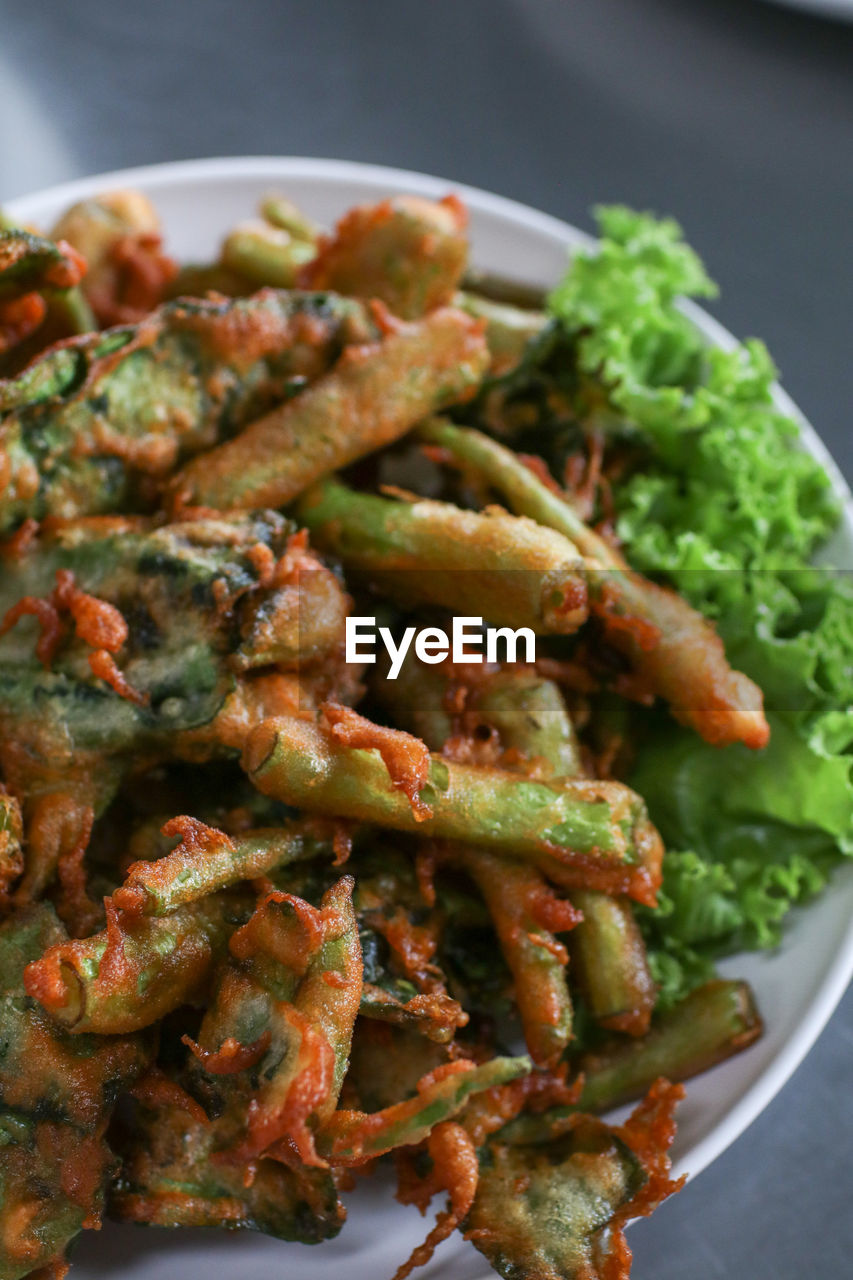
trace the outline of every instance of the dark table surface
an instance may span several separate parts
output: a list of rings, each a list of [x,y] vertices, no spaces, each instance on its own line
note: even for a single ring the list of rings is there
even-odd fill
[[[207,155],[288,154],[351,158],[423,170],[504,193],[588,228],[594,202],[619,200],[678,216],[723,289],[714,311],[735,334],[763,336],[779,364],[785,384],[826,441],[848,477],[852,476],[853,334],[853,29],[751,0],[246,0],[146,0],[133,6],[120,0],[0,0],[0,199],[79,175],[134,164]],[[853,993],[848,993],[827,1031],[785,1089],[739,1141],[652,1220],[631,1229],[635,1280],[781,1280],[808,1275],[830,1280],[853,1275],[853,1176],[847,1153],[853,1134]]]

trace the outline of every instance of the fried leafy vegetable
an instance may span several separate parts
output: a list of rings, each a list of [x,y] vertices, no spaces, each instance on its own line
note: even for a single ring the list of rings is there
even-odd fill
[[[373,328],[357,303],[325,295],[266,291],[246,300],[207,301],[183,299],[168,304],[139,323],[88,335],[48,350],[18,376],[0,383],[0,420],[3,429],[4,487],[0,532],[11,532],[26,519],[56,515],[64,518],[148,507],[158,484],[187,456],[217,444],[331,365],[349,340],[368,338]]]
[[[50,1262],[60,1267],[67,1245],[84,1226],[98,1226],[103,1207],[105,1187],[116,1163],[104,1137],[118,1093],[143,1070],[149,1053],[140,1038],[70,1036],[57,1027],[24,992],[24,969],[48,946],[61,945],[65,933],[50,905],[40,904],[16,913],[0,926],[0,1198],[0,1273],[8,1280],[18,1280]]]
[[[499,1133],[479,1152],[479,1177],[474,1200],[464,1224],[465,1233],[505,1280],[621,1280],[628,1275],[631,1256],[621,1226],[632,1217],[649,1213],[665,1198],[683,1184],[669,1180],[669,1161],[666,1152],[674,1133],[672,1109],[683,1090],[659,1080],[625,1126],[617,1130],[580,1114],[567,1134],[545,1147],[506,1146]]]

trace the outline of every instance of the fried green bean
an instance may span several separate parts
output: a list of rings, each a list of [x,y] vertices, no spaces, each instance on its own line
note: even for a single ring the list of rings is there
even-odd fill
[[[146,487],[160,482],[181,460],[226,438],[328,368],[349,340],[367,341],[375,330],[358,303],[325,295],[265,291],[253,297],[235,301],[182,299],[165,305],[139,323],[85,336],[47,351],[17,377],[0,382],[0,419],[3,429],[4,488],[0,532],[11,532],[27,518],[69,517],[137,508],[150,496]]]
[[[177,909],[163,918],[130,914],[112,909],[105,930],[88,938],[56,943],[28,966],[24,978],[25,990],[60,1024],[76,1034],[92,1031],[104,1035],[124,1034],[151,1025],[168,1012],[202,995],[218,956],[224,953],[233,930],[245,921],[249,907],[245,893],[225,891]]]
[[[640,798],[621,783],[563,780],[548,785],[500,770],[468,766],[430,755],[418,798],[425,810],[416,815],[409,798],[394,784],[378,752],[340,746],[331,733],[312,723],[288,717],[268,719],[253,730],[243,755],[243,765],[255,785],[264,793],[310,811],[341,816],[419,834],[466,842],[559,868],[565,880],[631,894],[641,900],[652,900],[659,880],[661,845]]]
[[[456,846],[458,859],[475,881],[490,911],[505,959],[515,979],[515,998],[528,1050],[537,1065],[555,1065],[572,1038],[572,1005],[566,980],[567,951],[553,934],[576,926],[577,917],[569,903],[558,901],[536,868],[477,850]]]
[[[334,838],[332,830],[323,830],[323,823],[310,819],[291,823],[284,828],[255,829],[233,838],[190,817],[185,816],[168,821],[162,830],[165,835],[179,835],[182,843],[157,861],[133,863],[128,869],[124,884],[112,894],[114,905],[127,912],[155,916],[162,916],[240,881],[267,875],[294,862],[319,857],[332,858]]]
[[[661,1075],[672,1081],[686,1081],[749,1047],[764,1030],[751,990],[745,982],[717,979],[697,988],[667,1012],[654,1017],[648,1034],[635,1038],[614,1035],[601,1047],[573,1058],[573,1067],[583,1073],[583,1088],[575,1106],[557,1106],[541,1113],[525,1112],[501,1130],[501,1141],[520,1144],[549,1143],[573,1126],[578,1112],[604,1112],[641,1097]]]
[[[579,1104],[585,1110],[603,1110],[641,1096],[656,1077],[663,1075],[674,1081],[684,1080],[702,1072],[752,1044],[762,1033],[762,1023],[749,986],[743,982],[718,979],[697,988],[672,1009],[653,1020],[649,1034],[639,1039],[614,1038],[602,1049],[582,1055],[576,1064],[586,1077]]]
[[[260,214],[267,223],[289,232],[294,238],[316,244],[320,235],[319,227],[307,217],[297,205],[282,195],[276,193],[263,198],[260,207]]]
[[[16,913],[0,927],[0,1037],[4,1049],[0,1061],[0,1272],[5,1280],[18,1280],[49,1264],[61,1269],[67,1244],[85,1226],[99,1226],[105,1189],[115,1161],[104,1137],[117,1095],[145,1067],[149,1053],[141,1038],[69,1036],[24,995],[24,967],[51,946],[62,945],[65,934],[49,904],[39,904]]]
[[[360,571],[404,601],[436,604],[454,609],[463,598],[470,613],[500,626],[527,627],[539,633],[571,633],[586,619],[586,587],[583,563],[572,543],[526,519],[496,511],[482,512],[465,511],[447,503],[425,500],[410,503],[356,492],[335,481],[327,481],[306,493],[295,509],[298,519],[308,527],[315,545],[340,557],[346,568]]]
[[[676,717],[716,746],[738,741],[756,749],[765,746],[769,736],[761,692],[749,678],[729,666],[722,643],[711,624],[676,594],[632,572],[621,555],[580,519],[567,500],[549,487],[511,451],[478,431],[458,428],[444,421],[433,421],[420,428],[420,439],[443,448],[463,466],[471,468],[502,494],[512,510],[570,537],[587,560],[591,609],[602,622],[608,642],[627,655],[651,690],[665,699]]]
[[[548,318],[543,312],[524,309],[504,303],[496,302],[475,293],[461,291],[455,295],[454,303],[468,314],[485,322],[486,339],[491,358],[490,371],[491,377],[503,377],[517,367],[524,357],[529,343],[540,335],[548,323]]]
[[[402,1146],[416,1145],[425,1140],[434,1127],[458,1114],[470,1097],[528,1074],[532,1068],[530,1058],[522,1057],[496,1057],[479,1066],[465,1060],[457,1060],[438,1068],[418,1083],[415,1096],[373,1113],[339,1110],[328,1120],[318,1137],[318,1148],[335,1166],[359,1165]]]
[[[467,215],[463,205],[452,196],[437,202],[414,196],[398,196],[373,206],[361,206],[350,210],[338,224],[333,235],[321,240],[318,256],[304,269],[303,282],[314,288],[324,288],[352,296],[381,299],[397,316],[412,320],[450,302],[465,268],[468,247],[464,232]]]
[[[334,368],[299,396],[254,421],[242,434],[191,462],[175,479],[171,491],[178,501],[227,509],[236,507],[279,506],[291,501],[320,477],[400,438],[427,414],[469,397],[476,389],[489,358],[478,324],[454,308],[441,308],[417,323],[395,325],[378,342],[348,346]]]
[[[230,232],[223,243],[221,254],[222,266],[247,280],[256,288],[266,286],[289,289],[296,286],[302,268],[316,256],[316,248],[314,244],[301,238],[292,236],[289,231],[260,220],[255,220],[238,225]]]
[[[48,240],[23,230],[0,229],[0,304],[32,292],[40,293],[46,290],[66,290],[78,284],[85,270],[85,264],[69,245]]]
[[[293,895],[273,892],[231,940],[230,950],[240,967],[227,970],[199,1032],[197,1076],[208,1074],[203,1087],[218,1113],[233,1112],[225,1121],[223,1139],[230,1147],[237,1137],[239,1155],[251,1160],[283,1144],[289,1144],[307,1165],[318,1163],[313,1137],[335,1110],[347,1064],[361,992],[362,964],[357,925],[352,902],[352,877],[344,877],[324,895],[319,910]],[[260,1047],[251,1068],[257,1083],[246,1106],[245,1082],[229,1072],[222,1076],[215,1065],[232,1046],[238,1051]],[[235,1111],[234,1089],[239,1093]]]
[[[583,920],[572,933],[570,947],[575,977],[590,1013],[603,1027],[636,1035],[645,1035],[658,994],[648,966],[644,942],[628,901],[579,888],[573,895],[573,901],[583,915]]]

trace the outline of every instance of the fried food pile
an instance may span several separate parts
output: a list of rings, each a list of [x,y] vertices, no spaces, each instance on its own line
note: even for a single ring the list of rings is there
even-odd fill
[[[608,470],[632,465],[575,422],[576,445],[558,474],[549,455],[513,447],[534,437],[547,384],[519,380],[554,323],[469,271],[464,206],[403,196],[350,211],[327,236],[280,195],[227,237],[215,264],[177,266],[164,251],[156,212],[139,192],[116,192],[74,206],[48,235],[12,225],[0,232],[0,860],[0,1042],[0,1280],[65,1275],[68,1243],[103,1217],[164,1226],[246,1227],[307,1244],[335,1236],[346,1218],[341,1196],[381,1159],[396,1167],[399,1200],[427,1210],[434,1195],[446,1197],[425,1243],[396,1273],[402,1279],[456,1228],[506,1277],[626,1277],[631,1263],[622,1227],[676,1190],[667,1158],[682,1081],[752,1042],[762,1027],[746,984],[717,980],[660,1014],[635,905],[656,906],[665,851],[641,797],[620,779],[633,752],[629,706],[656,700],[709,743],[763,747],[768,735],[759,688],[730,666],[713,627],[676,594],[630,570],[605,515]],[[373,616],[397,638],[409,627],[445,626],[460,613],[537,636],[536,661],[453,661],[407,652],[400,668],[346,660],[346,618]],[[630,1120],[610,1125],[598,1114],[640,1098]]]

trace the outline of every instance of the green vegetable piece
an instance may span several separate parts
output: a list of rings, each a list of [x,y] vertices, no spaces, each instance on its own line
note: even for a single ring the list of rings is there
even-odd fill
[[[654,1019],[648,1035],[635,1039],[615,1038],[602,1048],[582,1055],[574,1065],[585,1074],[585,1082],[579,1105],[584,1110],[601,1111],[641,1096],[660,1075],[672,1081],[685,1080],[706,1070],[752,1044],[762,1033],[763,1025],[750,989],[747,983],[718,979],[698,988],[671,1010]]]
[[[486,321],[486,339],[491,356],[490,375],[494,377],[504,377],[517,367],[523,359],[530,343],[541,335],[548,323],[548,317],[541,311],[528,310],[503,302],[498,302],[473,292],[458,292],[454,300],[455,304],[474,318]]]
[[[660,843],[640,798],[619,783],[564,780],[547,784],[502,771],[459,764],[436,756],[428,757],[427,775],[419,790],[420,803],[429,807],[429,813],[416,816],[404,792],[393,785],[379,752],[341,747],[327,731],[309,722],[281,716],[263,722],[251,733],[243,757],[243,766],[259,790],[298,807],[425,835],[463,841],[544,864],[568,882],[588,884],[649,899],[659,874]]]
[[[580,889],[573,894],[573,903],[583,914],[583,920],[571,933],[570,944],[574,977],[592,1016],[604,1027],[634,1035],[645,1035],[657,996],[657,990],[650,972],[643,938],[628,900]]]
[[[301,268],[316,255],[316,247],[312,243],[293,236],[286,230],[259,220],[240,224],[229,233],[222,246],[221,259],[223,266],[250,281],[254,287],[270,286],[280,288],[293,288],[298,282]]]
[[[238,1139],[240,1156],[254,1159],[286,1141],[306,1164],[317,1163],[313,1136],[335,1109],[346,1069],[361,992],[362,964],[357,925],[352,903],[352,877],[344,877],[324,895],[319,911],[291,894],[272,893],[231,941],[231,951],[240,967],[226,969],[215,1000],[202,1023],[197,1050],[201,1064],[195,1068],[196,1084],[217,1114],[223,1113],[220,1142],[230,1147]],[[230,1043],[247,1047],[258,1045],[257,1062],[249,1067],[257,1084],[247,1098],[245,1074],[220,1076],[215,1064]]]
[[[602,1274],[610,1243],[607,1228],[617,1210],[628,1204],[648,1179],[641,1163],[625,1143],[599,1122],[588,1120],[576,1126],[569,1136],[545,1148],[511,1147],[492,1142],[480,1154],[480,1172],[475,1200],[462,1228],[494,1269],[507,1280],[581,1280]]]
[[[530,1072],[532,1065],[527,1057],[497,1057],[479,1066],[459,1060],[437,1071],[420,1083],[414,1097],[371,1114],[349,1111],[337,1111],[319,1134],[318,1147],[335,1165],[358,1165],[401,1146],[416,1145],[425,1140],[435,1126],[457,1114],[469,1098],[487,1089],[505,1084]]]
[[[181,501],[224,509],[284,505],[322,476],[400,438],[427,414],[469,397],[476,390],[487,361],[485,342],[475,322],[453,308],[441,308],[421,321],[395,327],[378,342],[347,348],[334,369],[298,397],[257,419],[240,435],[189,464],[174,480],[173,492]]]
[[[630,570],[621,555],[582,522],[568,502],[539,479],[512,451],[474,430],[457,428],[449,423],[432,421],[419,430],[421,439],[441,446],[500,491],[512,510],[572,539],[586,559],[592,611],[600,618],[609,642],[627,655],[653,690],[667,700],[675,716],[717,746],[742,741],[752,748],[765,747],[769,737],[760,690],[749,678],[729,666],[722,642],[709,622],[674,593],[651,582]]]
[[[450,302],[465,268],[468,247],[464,232],[467,217],[464,207],[452,196],[437,202],[414,196],[401,195],[375,205],[352,208],[340,220],[332,236],[321,241],[319,254],[304,275],[313,287],[328,288],[347,295],[381,300],[398,316],[412,320]]]
[[[245,920],[251,906],[244,893],[224,891],[160,917],[130,915],[113,910],[105,930],[88,938],[55,943],[27,968],[24,981],[26,990],[60,1024],[77,1035],[91,1031],[105,1036],[125,1033],[151,1025],[172,1010],[199,997],[205,989],[217,958],[224,954],[231,934]]]
[[[260,215],[269,223],[290,233],[294,238],[315,244],[320,235],[319,228],[292,202],[280,194],[272,194],[262,201],[260,207]]]
[[[251,298],[235,301],[183,299],[166,304],[140,324],[94,333],[48,351],[20,375],[0,383],[0,404],[7,478],[0,518],[0,533],[13,531],[24,519],[106,513],[150,502],[151,479],[162,480],[185,458],[229,436],[330,366],[348,341],[368,339],[374,329],[357,303],[324,295],[266,291]]]
[[[64,850],[72,849],[85,833],[87,807],[98,817],[113,797],[123,775],[145,752],[153,762],[185,752],[201,760],[234,751],[233,729],[218,731],[216,717],[241,690],[231,661],[236,629],[243,628],[257,656],[263,644],[274,647],[280,589],[265,587],[259,548],[272,565],[284,550],[292,527],[274,512],[186,521],[161,527],[137,520],[88,519],[59,526],[8,564],[0,584],[0,617],[6,615],[7,635],[0,637],[0,759],[9,785],[23,801],[30,833],[23,896],[36,897],[50,881]],[[57,576],[71,573],[75,589],[97,598],[88,602],[75,595],[68,610],[52,604]],[[125,688],[111,686],[91,659],[103,642]],[[37,649],[39,628],[28,612],[47,609],[47,652]],[[314,659],[324,625],[306,626],[306,659]],[[290,646],[298,639],[299,627],[290,626]],[[270,607],[264,622],[257,616]]]
[[[267,1158],[254,1162],[251,1179],[243,1163],[217,1158],[217,1126],[189,1113],[181,1105],[140,1105],[132,1126],[119,1135],[119,1152],[122,1158],[122,1177],[110,1195],[109,1215],[120,1220],[169,1227],[222,1227],[257,1230],[284,1240],[313,1244],[336,1236],[346,1216],[329,1169],[289,1167]]]
[[[538,1065],[555,1064],[572,1038],[572,1004],[567,981],[567,953],[552,931],[573,926],[576,919],[569,904],[560,903],[549,890],[541,874],[533,867],[472,849],[467,850],[459,846],[459,859],[474,879],[489,908],[505,959],[513,975],[516,1002],[529,1052]],[[560,908],[564,908],[563,919],[559,919]]]
[[[145,1067],[148,1053],[140,1038],[68,1037],[24,993],[24,969],[48,947],[62,944],[65,934],[50,905],[40,904],[17,913],[0,926],[0,1038],[4,1047],[0,1067],[0,1274],[9,1280],[17,1280],[50,1263],[61,1264],[66,1247],[84,1225],[93,1225],[100,1219],[106,1185],[115,1164],[104,1137],[117,1094]]]
[[[182,836],[181,844],[156,861],[134,863],[129,867],[124,883],[113,895],[114,904],[124,910],[160,917],[238,882],[268,875],[294,862],[333,855],[333,834],[315,820],[295,822],[284,828],[256,829],[233,838],[191,818],[181,817],[164,824],[163,834]]]
[[[447,503],[424,500],[411,503],[355,492],[334,481],[327,481],[305,495],[296,508],[298,519],[309,528],[313,544],[340,557],[346,568],[362,572],[407,603],[429,603],[455,609],[463,598],[470,613],[499,626],[526,627],[537,633],[569,633],[575,631],[587,616],[584,566],[573,544],[525,519],[496,512],[468,512]]]
[[[41,292],[45,290],[67,290],[78,283],[86,266],[67,244],[57,243],[20,229],[0,229],[0,304],[32,292]]]

